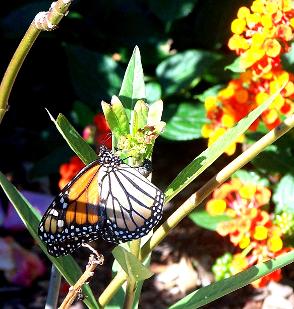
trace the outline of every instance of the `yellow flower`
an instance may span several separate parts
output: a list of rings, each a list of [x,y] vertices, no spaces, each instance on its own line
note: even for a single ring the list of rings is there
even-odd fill
[[[210,199],[206,205],[206,209],[209,214],[213,216],[223,214],[226,209],[226,201],[222,199]]]
[[[243,236],[243,237],[240,242],[239,245],[240,249],[244,249],[249,246],[250,242],[250,238],[247,236]]]
[[[209,111],[213,109],[217,106],[217,98],[214,96],[210,96],[206,98],[204,104],[206,111]]]
[[[229,128],[233,127],[235,124],[236,123],[234,118],[233,116],[228,114],[224,114],[221,119],[221,124],[226,127]]]
[[[211,125],[207,124],[204,124],[201,129],[201,135],[205,138],[209,138],[209,137],[213,131],[213,127],[212,129]]]
[[[261,92],[257,94],[255,98],[255,102],[259,105],[263,104],[269,97],[269,95],[267,93]]]
[[[247,183],[249,184],[246,184],[240,188],[239,192],[241,197],[245,199],[251,200],[254,196],[256,192],[256,186],[257,185],[253,184]]]
[[[253,234],[254,239],[259,240],[265,240],[267,238],[268,234],[268,229],[266,227],[262,226],[257,226],[255,227],[254,236]]]
[[[264,46],[265,51],[267,56],[272,57],[272,58],[276,57],[280,54],[281,50],[281,46],[279,42],[275,39],[269,39],[265,41]]]
[[[257,0],[253,2],[251,8],[252,11],[256,13],[263,13],[264,9],[264,4],[262,0]]]
[[[242,18],[246,18],[246,15],[247,17],[250,13],[250,10],[246,7],[240,7],[237,14],[237,17],[241,19]]]
[[[247,268],[248,267],[248,263],[246,257],[245,257],[241,254],[236,254],[235,256],[234,254],[233,260],[231,264],[230,270],[231,270],[233,274],[235,274]]]
[[[283,243],[282,239],[278,236],[274,236],[270,238],[269,239],[267,243],[267,245],[270,251],[275,253],[276,252],[280,251],[283,247]]]
[[[240,34],[245,30],[246,26],[246,21],[243,19],[238,19],[240,18],[236,19],[231,23],[231,31],[236,34]]]
[[[246,69],[250,67],[259,60],[265,55],[265,51],[262,49],[256,49],[250,48],[241,55],[240,60],[240,67],[244,69]]]

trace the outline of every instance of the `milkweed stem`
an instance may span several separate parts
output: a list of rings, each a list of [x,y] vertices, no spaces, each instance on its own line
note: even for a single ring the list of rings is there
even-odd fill
[[[142,262],[154,248],[168,235],[169,231],[176,227],[178,223],[200,204],[208,195],[231,176],[235,172],[253,159],[268,146],[270,145],[294,127],[294,115],[291,115],[282,123],[277,127],[268,133],[241,154],[213,177],[195,193],[190,196],[155,232],[152,236],[141,249]],[[119,272],[110,283],[101,295],[99,299],[99,303],[101,306],[105,306],[127,278],[126,274],[123,272]]]
[[[2,80],[0,87],[0,124],[5,114],[9,108],[9,97],[13,86],[19,71],[26,57],[34,43],[37,38],[42,30],[48,30],[46,31],[54,30],[64,16],[65,16],[72,1],[70,0],[58,0],[57,2],[52,4],[50,9],[46,12],[42,12],[38,13],[30,25],[24,36],[18,46],[7,68]]]

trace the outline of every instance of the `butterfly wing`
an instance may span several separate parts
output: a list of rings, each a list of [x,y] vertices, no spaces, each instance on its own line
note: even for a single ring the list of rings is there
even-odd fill
[[[98,175],[100,188],[100,197],[105,208],[106,222],[101,232],[101,236],[106,240],[118,243],[142,237],[147,234],[158,222],[162,218],[163,203],[164,197],[163,193],[136,169],[125,164],[120,164],[113,168],[101,167],[103,172]]]
[[[75,250],[84,243],[91,241],[99,237],[99,230],[103,226],[105,219],[101,205],[101,201],[99,192],[98,175],[101,171],[101,165],[96,161],[94,161],[79,172],[65,187],[57,197],[51,204],[42,219],[40,223],[38,232],[41,239],[46,243],[48,251],[51,255],[56,256],[68,254]]]

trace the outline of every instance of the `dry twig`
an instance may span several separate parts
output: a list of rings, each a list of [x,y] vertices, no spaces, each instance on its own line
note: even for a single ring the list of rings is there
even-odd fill
[[[90,246],[88,244],[84,244],[83,246],[88,248],[89,249],[94,253],[90,255],[88,264],[87,264],[85,272],[82,275],[76,283],[75,285],[70,287],[67,295],[60,306],[59,309],[68,309],[75,299],[81,295],[82,291],[82,287],[83,285],[88,283],[89,278],[93,277],[94,271],[98,265],[102,265],[104,261],[104,259],[103,255],[101,255],[95,250]]]

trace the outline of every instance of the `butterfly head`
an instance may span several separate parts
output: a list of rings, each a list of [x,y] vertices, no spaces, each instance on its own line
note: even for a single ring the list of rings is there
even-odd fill
[[[122,161],[119,157],[112,153],[113,152],[103,145],[101,145],[100,147],[99,156],[98,154],[99,158],[98,159],[100,164],[105,165],[114,166],[118,165],[122,163]]]

